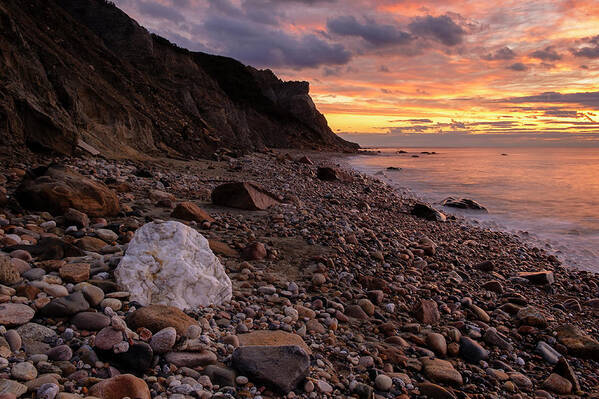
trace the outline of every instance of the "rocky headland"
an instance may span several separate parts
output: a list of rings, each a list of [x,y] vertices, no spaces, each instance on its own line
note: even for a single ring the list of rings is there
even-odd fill
[[[75,398],[345,398],[470,398],[597,397],[599,393],[599,276],[565,267],[555,258],[506,234],[467,226],[450,217],[443,220],[423,210],[428,206],[401,197],[383,182],[331,164],[328,154],[266,151],[218,161],[180,161],[169,159],[146,161],[109,160],[99,157],[31,158],[28,164],[12,159],[1,162],[0,241],[0,397]]]

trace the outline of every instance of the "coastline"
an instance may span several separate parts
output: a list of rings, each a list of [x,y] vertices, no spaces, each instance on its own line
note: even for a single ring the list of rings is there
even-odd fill
[[[451,219],[441,224],[410,215],[415,200],[399,196],[394,187],[342,165],[344,178],[327,182],[318,178],[317,167],[335,164],[350,154],[312,153],[295,150],[259,153],[225,161],[183,161],[161,160],[142,162],[71,158],[62,160],[97,180],[109,181],[113,188],[126,183],[118,199],[132,213],[105,219],[106,225],[128,226],[107,249],[98,248],[75,261],[82,262],[101,257],[108,282],[113,280],[114,268],[136,228],[150,220],[171,220],[172,207],[182,201],[193,201],[216,220],[208,225],[188,223],[207,238],[222,244],[217,254],[233,283],[233,301],[222,306],[197,309],[186,312],[199,321],[207,338],[204,349],[215,354],[216,366],[230,371],[229,357],[235,348],[232,337],[259,330],[282,330],[300,335],[312,353],[308,379],[295,389],[296,397],[372,396],[373,390],[382,397],[403,397],[426,393],[432,398],[494,393],[500,396],[529,397],[542,390],[556,394],[564,380],[570,383],[568,394],[599,394],[597,360],[599,332],[596,321],[599,313],[599,275],[565,267],[554,257],[511,234],[482,229]],[[210,192],[222,182],[254,180],[281,199],[281,204],[262,211],[243,211],[210,204]],[[76,244],[84,236],[98,237],[95,227],[83,228],[81,237],[65,234],[62,219],[27,211],[26,216],[5,212],[2,237],[20,233],[29,225],[55,221],[58,228],[46,232]],[[182,371],[176,367],[171,374],[146,370],[141,373],[155,396],[174,392],[165,379]],[[283,397],[266,384],[253,381],[235,386],[235,397]],[[40,294],[30,298],[16,293],[16,288],[32,283],[27,279],[14,285],[15,291],[3,301],[19,303],[38,310]],[[24,175],[8,168],[21,165],[13,164],[0,171],[7,179],[6,188],[11,195]],[[256,241],[264,245],[266,257],[244,260],[240,255]],[[34,321],[62,333],[68,320],[35,316]],[[87,342],[92,348],[94,333],[84,333],[75,328],[77,347]],[[123,294],[117,316],[125,316],[134,307]],[[149,195],[155,189],[172,195],[162,205]],[[88,377],[107,377],[105,366],[89,372]],[[392,383],[388,389],[377,376],[388,376]],[[82,393],[82,380],[73,382],[75,393]],[[564,333],[563,326],[578,328],[578,333]],[[153,178],[134,176],[142,168]],[[41,263],[35,257],[28,261],[33,269]],[[297,161],[306,154],[315,164]],[[66,372],[60,378],[63,383],[72,380]],[[520,273],[544,272],[524,278]],[[196,366],[196,372],[203,374],[206,366]],[[20,349],[13,356],[28,357]],[[571,343],[585,342],[582,349]],[[56,272],[46,271],[45,276],[55,276]],[[49,345],[58,346],[55,338]]]

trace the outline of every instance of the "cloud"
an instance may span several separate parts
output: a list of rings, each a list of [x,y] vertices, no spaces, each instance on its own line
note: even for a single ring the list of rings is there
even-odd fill
[[[588,58],[591,59],[595,59],[599,58],[599,35],[593,37],[582,39],[587,44],[583,47],[575,49],[571,49],[572,54],[578,57]]]
[[[206,36],[210,38],[209,42],[222,54],[236,58],[253,65],[272,67],[311,68],[326,65],[342,65],[348,63],[351,58],[351,54],[342,44],[332,43],[313,33],[300,34],[290,33],[283,30],[271,28],[250,21],[222,16],[215,16],[196,28],[196,32]]]
[[[498,50],[494,53],[490,53],[482,57],[483,59],[491,61],[496,60],[510,60],[515,58],[516,54],[513,50],[506,46]]]
[[[524,64],[520,62],[518,62],[513,64],[512,64],[507,67],[509,69],[520,72],[528,70],[528,67]]]
[[[409,30],[414,34],[437,41],[447,46],[454,46],[463,43],[463,38],[467,32],[448,15],[446,14],[436,17],[429,15],[422,17],[415,17],[408,26]]]
[[[363,23],[359,22],[354,16],[339,16],[339,17],[328,19],[326,24],[329,32],[343,36],[356,36],[361,38],[373,45],[378,47],[392,45],[403,45],[411,43],[414,39],[412,35],[399,29],[395,26],[390,24],[380,24],[368,19]]]
[[[174,22],[180,22],[184,21],[183,15],[176,9],[172,7],[165,6],[159,3],[145,1],[139,3],[138,8],[141,13],[148,16],[159,19],[165,19]]]
[[[519,97],[514,97],[500,101],[500,102],[513,103],[534,103],[557,104],[576,104],[595,109],[599,109],[599,91],[597,92],[583,92],[562,94],[558,92],[547,92],[536,95]]]
[[[562,59],[562,56],[556,52],[553,48],[554,47],[549,46],[544,49],[535,51],[530,54],[531,57],[545,61],[557,61]]]

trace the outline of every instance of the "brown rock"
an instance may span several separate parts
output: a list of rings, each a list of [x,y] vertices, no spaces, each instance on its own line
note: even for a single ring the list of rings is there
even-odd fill
[[[474,268],[486,272],[491,272],[493,271],[495,267],[494,263],[490,260],[485,260],[487,261],[484,261],[475,265]]]
[[[581,387],[578,378],[566,359],[565,357],[561,356],[558,361],[554,368],[553,372],[558,374],[565,378],[572,383],[572,388],[575,394],[581,391]]]
[[[0,304],[0,325],[3,325],[7,327],[18,326],[26,323],[30,321],[33,317],[35,313],[33,309],[28,306],[23,304],[8,303]]]
[[[555,373],[553,373],[543,382],[542,387],[556,393],[564,395],[569,394],[572,390],[572,383],[565,378]]]
[[[575,327],[570,325],[561,326],[557,331],[557,337],[560,342],[567,347],[569,355],[570,354],[577,357],[589,359],[599,359],[599,342],[589,336],[585,335]]]
[[[439,323],[440,319],[440,315],[438,310],[438,306],[436,302],[432,300],[421,300],[415,311],[415,316],[421,323],[433,325]]]
[[[279,203],[278,199],[271,193],[257,184],[252,182],[237,182],[224,184],[219,186],[214,189],[211,195],[212,202],[217,205],[249,210],[263,210]]]
[[[439,359],[425,359],[422,361],[425,375],[432,380],[438,382],[456,385],[463,385],[463,380],[461,374],[456,370],[450,362]]]
[[[16,283],[20,281],[21,277],[19,273],[12,263],[8,256],[0,256],[0,283],[2,284],[11,285]]]
[[[234,249],[224,242],[212,239],[208,239],[210,249],[216,254],[231,257],[236,257],[240,254]]]
[[[94,217],[115,216],[120,210],[118,199],[115,193],[102,183],[88,178],[61,165],[52,165],[33,178],[27,179],[20,185],[16,192],[17,199],[25,208],[46,211],[57,214],[63,214],[71,207]]]
[[[537,327],[547,327],[547,322],[545,317],[537,308],[530,306],[519,309],[516,315],[521,324]]]
[[[264,259],[267,255],[267,251],[265,245],[259,242],[254,242],[245,247],[242,252],[242,257],[247,260],[259,260]]]
[[[297,345],[306,351],[306,353],[311,354],[311,351],[302,338],[297,334],[285,332],[281,330],[258,330],[247,334],[241,334],[237,336],[239,339],[239,346],[280,346]]]
[[[538,272],[521,272],[518,276],[522,278],[525,278],[534,284],[545,285],[551,284],[555,282],[554,276],[552,271],[546,271],[545,270]]]
[[[178,367],[192,367],[205,366],[216,363],[217,359],[216,355],[212,352],[208,351],[203,351],[199,352],[170,352],[165,355],[165,360],[168,362],[173,364]]]
[[[90,275],[90,265],[86,263],[69,263],[61,267],[59,273],[62,279],[64,279],[66,282],[77,283],[89,280]]]
[[[338,168],[330,167],[319,167],[317,171],[317,175],[320,180],[331,181],[341,181],[348,182],[352,180],[351,176],[346,172]]]
[[[208,213],[203,210],[198,206],[192,202],[186,201],[187,202],[182,202],[177,205],[171,214],[171,218],[172,217],[187,221],[194,221],[198,223],[201,223],[205,221],[214,222],[214,220]]]
[[[94,252],[98,252],[108,244],[102,240],[98,238],[89,236],[86,236],[76,241],[76,246],[82,249],[82,250]]]
[[[436,384],[430,383],[425,382],[418,385],[420,393],[430,399],[456,399],[456,397],[453,393],[446,389]]]
[[[89,391],[89,395],[101,398],[102,399],[121,399],[124,397],[128,397],[132,399],[151,399],[150,391],[145,381],[130,374],[122,374],[100,382],[92,386]]]
[[[369,317],[359,305],[349,305],[345,310],[345,315],[353,318],[363,320],[367,320]]]
[[[179,335],[184,335],[189,327],[198,323],[179,309],[175,307],[163,305],[149,305],[139,309],[128,315],[126,320],[129,327],[134,330],[144,327],[155,333],[167,327],[174,327]]]
[[[63,215],[66,222],[70,225],[74,225],[78,227],[88,227],[90,222],[89,217],[84,213],[70,207]]]

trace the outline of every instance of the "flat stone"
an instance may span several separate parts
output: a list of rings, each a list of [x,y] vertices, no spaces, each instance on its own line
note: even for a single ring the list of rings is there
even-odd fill
[[[21,396],[27,392],[27,386],[24,385],[12,380],[6,379],[0,379],[0,395],[9,394],[13,394],[17,397]]]
[[[90,330],[94,331],[99,330],[110,325],[110,318],[102,313],[94,312],[81,312],[72,317],[71,322],[79,329],[86,330]]]
[[[37,370],[33,364],[28,362],[22,362],[20,363],[13,364],[11,371],[11,376],[17,380],[26,381],[32,380],[37,377]]]
[[[206,212],[198,206],[192,202],[186,201],[187,202],[182,202],[177,205],[171,214],[171,217],[187,221],[194,221],[198,223],[201,223],[205,221],[214,222],[214,219]]]
[[[7,303],[2,303],[0,306],[0,325],[3,325],[7,327],[19,326],[28,322],[34,317],[35,313],[33,309],[28,306],[23,304]]]
[[[76,246],[85,251],[95,252],[99,253],[101,249],[105,247],[107,244],[106,242],[98,238],[89,236],[86,236],[76,241]]]
[[[113,346],[119,343],[124,340],[123,332],[115,329],[111,327],[106,327],[99,331],[95,338],[94,342],[94,346],[102,350],[112,350]]]
[[[436,382],[451,384],[458,386],[463,385],[463,379],[461,374],[453,366],[450,362],[439,359],[423,359],[422,363],[424,368],[425,375],[430,379]]]
[[[203,351],[199,352],[170,352],[165,355],[165,360],[168,362],[173,364],[178,367],[192,367],[205,366],[216,363],[217,359],[216,355],[212,352],[208,351]]]
[[[16,329],[16,330],[20,337],[24,340],[43,340],[47,338],[52,338],[56,336],[56,331],[45,326],[35,323],[28,323],[23,325]]]
[[[308,346],[299,335],[292,333],[285,332],[281,330],[258,330],[250,333],[237,335],[239,342],[239,346],[287,346],[296,345],[302,348],[308,354],[312,353]]]
[[[310,363],[309,355],[299,346],[294,345],[290,346],[247,346],[236,348],[232,356],[232,364],[242,375],[246,375],[252,379],[265,383],[282,392],[287,393],[297,387],[300,382],[305,379],[308,374]]]
[[[418,385],[420,393],[430,399],[456,399],[456,397],[453,393],[442,387],[436,384],[430,383],[425,382]]]
[[[67,282],[76,283],[89,280],[90,274],[90,265],[86,263],[68,263],[60,268],[59,273],[62,279]]]
[[[542,387],[550,391],[563,395],[569,394],[572,390],[572,383],[565,378],[555,373],[553,373],[543,382]]]
[[[135,330],[141,327],[144,327],[155,333],[167,327],[174,327],[179,335],[184,335],[189,327],[197,324],[196,320],[187,315],[179,309],[171,306],[161,305],[149,305],[141,308],[128,315],[126,320],[129,327]]]
[[[519,272],[518,277],[524,278],[528,280],[534,284],[544,285],[553,284],[555,281],[554,275],[552,271],[543,270],[538,272]]]
[[[134,399],[151,399],[151,395],[148,387],[144,380],[136,377],[130,374],[122,374],[100,382],[94,385],[89,389],[89,395],[104,399],[120,399],[127,397]]]
[[[271,193],[256,183],[250,182],[236,182],[232,183],[228,183],[218,186],[212,191],[211,198],[213,203],[217,205],[248,210],[263,210],[279,203],[278,199]]]
[[[90,307],[84,296],[81,292],[77,291],[69,295],[59,298],[53,299],[49,304],[42,308],[39,311],[42,316],[51,317],[61,317],[70,316],[86,310]]]

